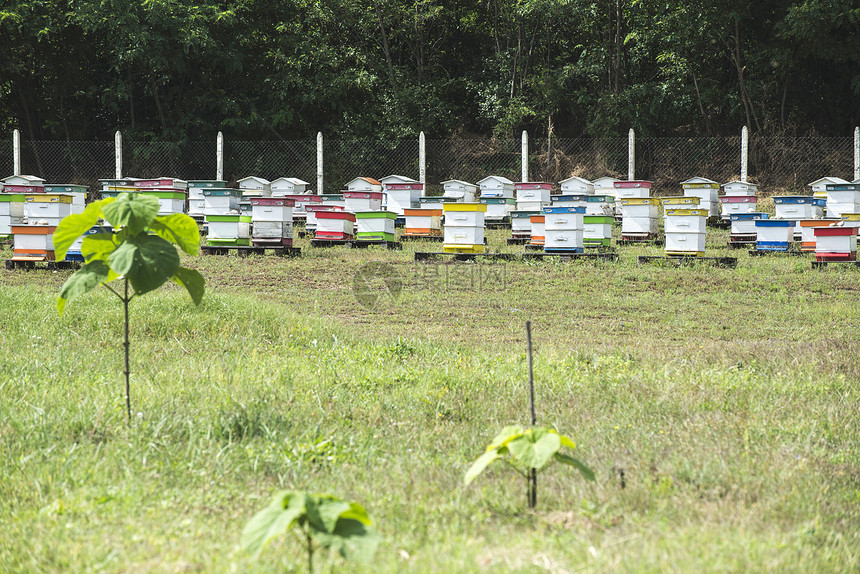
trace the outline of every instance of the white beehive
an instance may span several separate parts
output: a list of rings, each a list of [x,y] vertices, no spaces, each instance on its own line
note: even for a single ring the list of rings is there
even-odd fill
[[[531,236],[531,216],[541,214],[542,210],[523,211],[518,210],[511,212],[511,225],[512,237],[517,238],[527,238]]]
[[[774,196],[773,199],[776,219],[788,219],[792,220],[807,219],[817,219],[823,217],[824,213],[824,200],[808,196]]]
[[[157,177],[159,178],[145,179],[136,179],[132,182],[134,186],[140,188],[162,188],[186,190],[188,186],[187,181],[179,179],[167,177]]]
[[[815,252],[816,244],[814,230],[819,227],[839,226],[842,219],[805,219],[797,222],[800,229],[800,233],[801,251]]]
[[[724,184],[722,186],[726,196],[755,196],[758,190],[757,184],[735,180]]]
[[[615,190],[615,194],[616,200],[631,199],[642,199],[650,197],[650,191],[653,183],[649,181],[633,180],[627,180],[625,181],[615,181],[613,185]]]
[[[0,193],[0,236],[7,236],[12,234],[11,229],[12,225],[22,225],[24,216],[25,195],[21,194]]]
[[[563,195],[551,196],[551,207],[586,207],[588,202],[588,196],[581,194],[567,194]]]
[[[496,197],[513,198],[515,189],[514,182],[502,176],[491,175],[477,182],[481,192],[481,197]]]
[[[397,217],[396,213],[389,211],[356,212],[356,240],[384,241],[395,241],[395,222]]]
[[[255,176],[248,176],[237,181],[239,188],[243,193],[243,195],[270,196],[271,194],[271,182],[263,178]]]
[[[382,183],[372,178],[366,177],[358,177],[347,183],[347,191],[354,192],[363,192],[382,193],[383,189]]]
[[[38,223],[25,225],[13,225],[11,229],[13,236],[13,255],[17,258],[31,258],[54,260],[55,258],[52,237],[56,228],[56,224],[45,224],[41,219]]]
[[[807,184],[810,187],[814,197],[822,198],[826,198],[826,186],[829,184],[845,184],[849,182],[841,178],[832,176],[826,176]]]
[[[586,197],[586,215],[614,216],[615,210],[614,197],[609,195],[590,195]]]
[[[721,218],[725,220],[729,220],[732,214],[742,213],[755,212],[758,200],[756,196],[740,195],[726,195],[719,198],[721,209]]]
[[[840,217],[844,213],[855,213],[860,211],[860,184],[845,183],[845,184],[825,184],[826,202],[826,211],[828,217]]]
[[[404,231],[405,236],[437,237],[442,235],[442,221],[443,211],[441,207],[437,209],[430,208],[404,209],[405,222]]]
[[[583,222],[584,227],[583,236],[583,241],[585,246],[593,246],[591,247],[603,246],[607,247],[611,245],[612,231],[612,227],[615,221],[614,214],[606,215],[590,215],[586,212]]]
[[[368,191],[351,190],[343,192],[343,196],[346,210],[353,213],[367,211],[377,211],[381,210],[383,195],[382,191]]]
[[[60,194],[72,196],[72,203],[71,214],[82,213],[85,208],[88,191],[88,187],[84,185],[70,184],[46,184],[44,187],[44,193],[51,194]]]
[[[534,210],[539,210],[551,204],[551,196],[552,184],[544,182],[520,182],[515,183],[516,203],[517,210],[523,211]]]
[[[531,235],[530,244],[544,246],[545,244],[545,217],[541,212],[541,214],[530,216],[531,230]]]
[[[32,175],[13,175],[3,179],[4,186],[37,186],[44,187],[45,179]]]
[[[815,253],[817,261],[854,261],[857,257],[857,233],[858,229],[854,227],[819,227],[814,229],[815,243]]]
[[[622,211],[622,235],[652,235],[657,233],[659,229],[660,202],[658,198],[629,198],[620,200]]]
[[[391,183],[418,183],[418,181],[410,177],[396,174],[392,174],[379,179],[378,181],[384,185]]]
[[[482,197],[478,199],[480,203],[486,205],[486,220],[496,222],[503,221],[509,218],[511,212],[516,209],[516,203],[515,199],[508,197]]]
[[[250,231],[252,219],[251,215],[231,214],[218,214],[214,215],[206,214],[207,230],[207,244],[217,246],[217,245],[232,246],[246,246],[250,245]]]
[[[317,224],[317,214],[320,212],[326,212],[337,211],[342,212],[346,210],[342,207],[330,204],[314,203],[309,203],[307,204],[303,204],[303,213],[305,217],[305,230],[310,232],[315,231]],[[294,205],[298,206],[301,204],[297,203]],[[295,207],[294,209],[294,217],[295,215]]]
[[[487,210],[487,205],[480,203],[461,203],[446,203],[443,207],[444,214],[443,249],[447,252],[482,252],[484,247],[484,233],[485,225],[484,216]]]
[[[269,186],[273,197],[279,197],[289,195],[303,194],[308,193],[308,187],[309,183],[298,178],[290,177],[280,177],[270,182]]]
[[[584,178],[574,176],[560,181],[559,183],[561,194],[577,194],[590,195],[595,193],[595,184]]]
[[[63,218],[71,214],[73,196],[60,194],[49,194],[39,193],[37,194],[25,195],[24,214],[28,219],[29,222],[36,221],[44,221],[49,225],[58,225]]]
[[[316,219],[316,226],[315,237],[318,239],[341,240],[349,240],[354,238],[356,217],[355,214],[347,211],[333,210],[331,211],[318,211],[315,213]]]
[[[417,182],[389,182],[383,184],[385,195],[384,204],[389,212],[393,212],[399,216],[403,216],[405,209],[419,208],[419,199],[424,193],[424,184]]]
[[[466,203],[474,203],[479,189],[477,185],[460,180],[447,180],[442,183],[444,197],[456,198],[458,201]]]
[[[760,219],[755,221],[756,231],[756,250],[781,251],[787,251],[793,241],[795,222],[787,220],[767,219]]]
[[[224,188],[227,186],[227,182],[222,180],[187,180],[187,186],[188,196],[189,200],[195,199],[200,200],[204,199],[203,191],[206,189],[217,188]]]
[[[159,201],[159,215],[166,215],[185,212],[186,200],[187,196],[185,190],[162,188],[142,188],[140,194],[153,197]]]
[[[709,213],[706,209],[666,209],[664,213],[664,229],[665,241],[664,252],[668,255],[679,254],[697,256],[704,256],[705,248],[706,224]]]
[[[755,222],[760,219],[769,219],[769,214],[762,212],[752,212],[746,213],[731,214],[730,218],[731,224],[730,233],[733,240],[740,240],[742,235],[744,239],[756,235],[756,227]]]
[[[582,252],[584,247],[584,223],[585,207],[547,207],[543,209],[544,223],[544,247],[546,252]]]
[[[216,215],[239,211],[242,194],[241,190],[229,188],[208,188],[203,191],[204,197],[204,207],[203,211],[205,215]]]

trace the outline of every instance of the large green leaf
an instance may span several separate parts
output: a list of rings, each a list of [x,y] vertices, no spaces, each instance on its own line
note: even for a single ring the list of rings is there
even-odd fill
[[[97,224],[102,215],[102,201],[90,203],[81,214],[72,214],[65,217],[61,220],[52,237],[56,259],[61,262],[65,257],[69,247],[79,238],[92,227]],[[112,202],[114,198],[110,198]]]
[[[477,459],[466,473],[464,477],[464,484],[469,485],[487,466],[500,457],[500,455],[497,449],[489,449]]]
[[[199,305],[205,292],[205,280],[202,275],[198,271],[189,268],[179,267],[176,273],[171,279],[176,283],[184,287],[191,297],[195,305]]]
[[[66,302],[93,289],[102,283],[110,282],[118,277],[104,261],[93,261],[86,264],[74,274],[68,278],[62,287],[57,302],[57,308],[60,314],[63,313]]]
[[[373,556],[380,541],[380,537],[376,530],[357,520],[341,518],[337,523],[332,533],[315,530],[311,531],[312,538],[319,544],[324,547],[337,552],[347,560],[365,563],[370,561]]]
[[[504,427],[491,442],[488,448],[498,448],[507,444],[522,435],[525,431],[521,425],[511,425],[510,426]]]
[[[98,233],[85,236],[82,242],[81,249],[81,253],[86,261],[101,260],[106,261],[111,253],[116,249],[117,244],[113,233]]]
[[[128,229],[132,235],[136,235],[145,229],[157,215],[160,207],[157,199],[153,197],[136,193],[123,193],[114,201],[103,206],[102,211],[106,220],[115,228],[124,227]]]
[[[561,445],[567,447],[571,449],[576,449],[576,446],[574,442],[568,437],[564,435],[559,434],[560,442],[561,440]]]
[[[338,520],[343,513],[350,509],[350,504],[346,502],[327,495],[322,495],[318,496],[309,496],[306,508],[307,515],[311,526],[315,529],[326,532],[333,532]]]
[[[568,455],[561,453],[555,453],[554,455],[555,461],[572,466],[578,469],[584,478],[591,481],[595,481],[595,476],[592,470],[577,459]]]
[[[200,242],[200,236],[197,223],[190,217],[185,214],[172,214],[165,216],[157,216],[149,225],[149,230],[170,242],[178,244],[183,251],[191,255],[195,255],[199,252]]]
[[[255,557],[259,555],[262,549],[269,541],[286,532],[305,511],[305,494],[287,491],[281,491],[276,495],[268,506],[253,517],[247,524],[243,530],[241,543],[242,549]]]
[[[160,237],[148,233],[129,237],[110,254],[109,261],[111,268],[119,274],[128,278],[137,295],[142,295],[159,287],[176,274],[179,268],[180,261],[178,253],[173,245]]]
[[[528,468],[540,469],[558,452],[561,443],[558,433],[539,428],[528,430],[521,436],[510,442],[507,446],[513,458]]]

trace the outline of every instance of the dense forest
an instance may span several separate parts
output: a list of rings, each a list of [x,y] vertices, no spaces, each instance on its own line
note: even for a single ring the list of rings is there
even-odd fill
[[[130,138],[175,141],[209,139],[218,129],[233,139],[292,139],[312,137],[318,130],[337,138],[402,138],[424,131],[428,137],[511,136],[523,129],[563,137],[620,135],[632,127],[644,136],[735,135],[744,124],[755,133],[847,135],[860,120],[860,10],[856,0],[714,0],[707,2],[658,0],[29,0],[4,0],[0,17],[0,130],[20,129],[24,139],[107,140],[119,128]]]

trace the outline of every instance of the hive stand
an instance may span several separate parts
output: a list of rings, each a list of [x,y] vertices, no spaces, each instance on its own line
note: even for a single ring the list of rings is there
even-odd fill
[[[201,253],[208,255],[228,255],[232,253],[240,257],[246,257],[249,255],[264,255],[270,251],[272,255],[284,257],[296,257],[301,256],[301,248],[294,247],[272,246],[219,246],[205,245],[201,247]]]
[[[27,270],[39,269],[54,270],[79,269],[83,263],[76,261],[55,261],[47,260],[43,258],[32,257],[30,258],[14,258],[5,260],[5,266],[6,270],[22,269]]]
[[[578,260],[584,260],[607,261],[616,262],[620,259],[618,253],[611,251],[605,252],[577,253],[554,252],[534,253],[525,253],[521,256],[523,261],[541,261],[553,258],[563,262]]]
[[[735,268],[737,264],[737,258],[733,257],[700,257],[686,256],[670,255],[668,256],[638,256],[638,262],[640,265],[648,263],[664,266],[675,266],[688,265],[696,263],[710,264],[718,267]]]
[[[846,267],[851,268],[860,269],[860,261],[813,261],[811,264],[813,269],[826,269],[831,266],[836,267]]]
[[[403,235],[399,238],[401,242],[418,241],[427,241],[443,243],[444,237],[441,235]]]
[[[803,251],[796,245],[799,245],[795,242],[786,250],[768,250],[750,249],[748,253],[752,256],[788,255],[795,256],[801,256],[810,254],[814,254],[814,252],[807,251]]]
[[[457,261],[474,261],[480,258],[492,261],[512,261],[517,259],[518,255],[507,253],[473,253],[451,252],[415,252],[414,257],[414,262],[435,260],[443,258],[448,258]]]
[[[402,249],[402,245],[397,241],[373,240],[362,240],[346,239],[342,240],[330,239],[311,239],[310,243],[312,247],[321,248],[326,248],[340,246],[346,246],[352,248],[364,248],[372,246],[384,246],[390,250],[398,250]]]

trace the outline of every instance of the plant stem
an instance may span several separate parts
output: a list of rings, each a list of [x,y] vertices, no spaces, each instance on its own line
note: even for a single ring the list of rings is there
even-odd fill
[[[129,331],[129,308],[128,279],[124,279],[124,296],[122,299],[124,307],[124,339],[125,371],[124,369],[125,379],[126,400],[128,424],[131,424],[130,388],[130,363],[129,356],[130,352]]]
[[[526,324],[527,352],[528,367],[531,427],[534,428],[536,424],[535,397],[533,367],[531,328],[531,322],[527,319]],[[537,476],[536,469],[532,468],[527,474],[527,485],[528,483],[527,493],[529,508],[535,509],[537,498]]]
[[[312,540],[309,530],[306,533],[307,546],[308,560],[308,570],[309,574],[313,574],[313,551]]]

